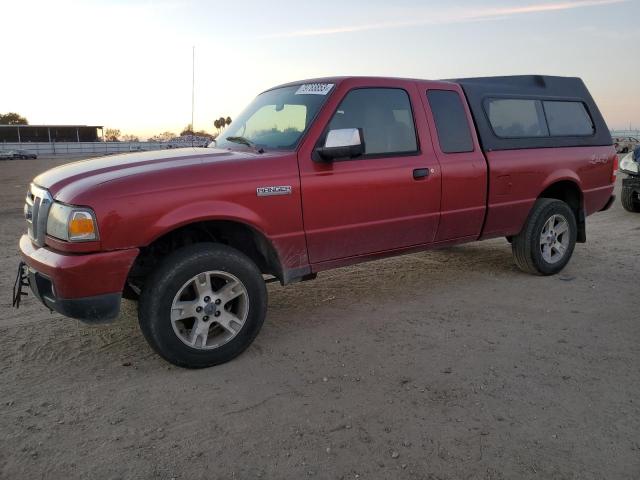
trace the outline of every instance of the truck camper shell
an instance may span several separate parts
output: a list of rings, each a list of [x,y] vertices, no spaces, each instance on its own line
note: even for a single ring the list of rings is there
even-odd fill
[[[468,100],[484,151],[543,148],[608,146],[612,144],[612,137],[599,110],[581,78],[535,75],[513,76],[466,78],[448,80],[461,86]],[[516,113],[522,117],[515,119]]]

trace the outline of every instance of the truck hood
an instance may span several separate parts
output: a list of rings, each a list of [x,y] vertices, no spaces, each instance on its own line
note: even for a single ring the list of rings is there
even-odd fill
[[[176,149],[130,153],[107,156],[70,163],[49,170],[37,176],[34,180],[35,185],[48,189],[55,198],[66,186],[82,184],[86,188],[125,177],[155,171],[187,167],[193,165],[207,163],[217,163],[240,160],[259,155],[249,151],[242,152],[211,148],[202,148],[188,147]]]

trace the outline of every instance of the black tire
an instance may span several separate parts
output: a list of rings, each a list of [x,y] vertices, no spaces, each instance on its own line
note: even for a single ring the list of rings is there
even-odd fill
[[[141,293],[138,308],[139,323],[146,340],[157,353],[169,362],[181,367],[192,368],[204,368],[228,362],[244,351],[254,340],[261,328],[266,316],[267,302],[267,291],[261,272],[247,256],[233,248],[221,244],[211,243],[201,243],[182,248],[174,252],[161,262],[145,282],[145,287]],[[248,298],[248,310],[246,320],[237,334],[226,343],[214,349],[200,349],[189,346],[178,337],[171,323],[171,309],[174,298],[187,281],[197,275],[208,271],[224,271],[234,276],[244,285]]]
[[[621,194],[621,202],[624,209],[630,212],[636,213],[640,213],[640,195],[632,188],[623,186]]]
[[[519,234],[513,237],[512,250],[516,265],[524,272],[539,275],[554,275],[563,269],[569,261],[574,250],[577,236],[577,225],[574,213],[566,203],[555,199],[540,198],[536,201],[522,230]],[[553,215],[559,215],[565,218],[568,224],[568,230],[564,235],[568,235],[568,243],[562,257],[554,263],[548,262],[542,255],[540,238],[545,224]]]

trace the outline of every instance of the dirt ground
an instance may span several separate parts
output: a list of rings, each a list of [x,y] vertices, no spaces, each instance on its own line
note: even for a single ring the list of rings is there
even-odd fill
[[[230,364],[194,372],[170,366],[151,351],[138,329],[134,302],[124,301],[122,314],[114,324],[94,328],[49,312],[29,296],[18,311],[11,309],[10,292],[18,261],[17,240],[25,228],[21,212],[27,183],[35,174],[66,160],[0,161],[0,478],[96,478],[223,479],[282,478],[377,479],[640,479],[640,215],[623,211],[618,200],[612,210],[589,217],[586,244],[578,245],[569,266],[558,276],[541,278],[520,273],[513,265],[509,244],[501,239],[384,260],[320,274],[318,280],[290,286],[269,285],[269,314],[263,330],[249,350]]]

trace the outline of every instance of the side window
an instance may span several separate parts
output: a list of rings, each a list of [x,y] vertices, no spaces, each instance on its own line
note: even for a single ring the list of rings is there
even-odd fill
[[[542,137],[550,135],[545,120],[542,104],[539,100],[517,99],[497,99],[488,99],[485,103],[485,109],[492,127],[497,137],[510,138]]]
[[[417,152],[417,142],[410,100],[405,90],[393,88],[361,88],[349,92],[339,106],[329,124],[329,129],[362,128],[365,145],[365,155],[399,154]]]
[[[552,136],[591,136],[594,132],[594,125],[583,103],[572,101],[543,101],[544,108],[548,124],[549,131]]]
[[[456,91],[438,90],[428,90],[427,96],[430,107],[433,114],[438,137],[441,150],[445,153],[455,153],[470,152],[474,150],[471,132],[469,128],[468,120],[461,100],[459,95]]]

